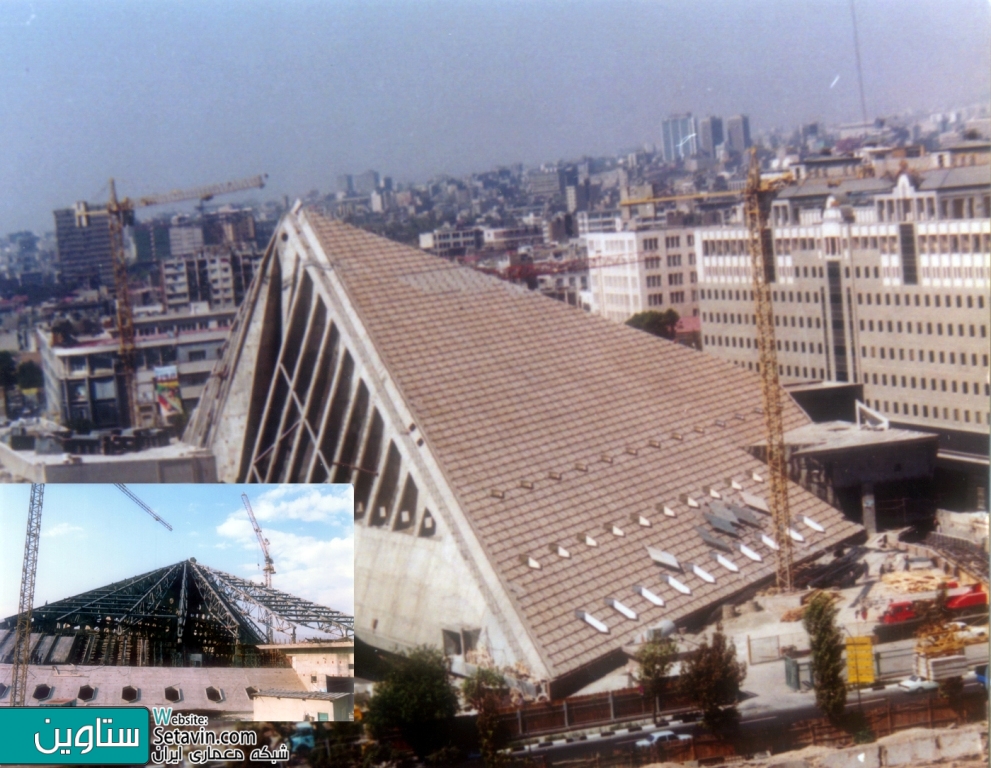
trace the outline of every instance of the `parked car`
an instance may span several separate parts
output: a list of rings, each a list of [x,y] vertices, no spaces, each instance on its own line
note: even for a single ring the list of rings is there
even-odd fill
[[[899,688],[909,693],[919,693],[929,691],[937,690],[939,686],[937,682],[920,677],[915,674],[898,683]]]
[[[669,730],[660,730],[652,733],[643,739],[636,741],[636,747],[642,749],[648,749],[657,745],[672,742],[685,742],[691,740],[691,736],[686,734],[677,734]]]

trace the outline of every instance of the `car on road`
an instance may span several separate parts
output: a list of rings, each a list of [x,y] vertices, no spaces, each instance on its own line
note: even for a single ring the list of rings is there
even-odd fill
[[[916,675],[913,675],[898,683],[899,688],[909,693],[921,693],[927,691],[937,690],[939,686],[937,682],[926,679]]]
[[[669,730],[662,730],[651,733],[646,737],[637,741],[634,745],[640,749],[648,749],[657,745],[672,742],[685,742],[691,740],[691,736],[686,734],[677,734]]]

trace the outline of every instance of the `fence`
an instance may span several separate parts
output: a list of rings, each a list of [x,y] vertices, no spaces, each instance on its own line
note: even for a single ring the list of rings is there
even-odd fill
[[[543,754],[542,761],[545,768],[629,768],[662,761],[671,762],[697,761],[699,765],[733,763],[760,752],[777,753],[813,746],[846,747],[855,744],[854,734],[837,727],[824,718],[801,721],[788,725],[776,723],[755,729],[732,742],[707,734],[698,735],[691,741],[665,744],[649,750],[637,750],[630,745],[616,747],[589,758],[578,760],[555,760],[552,753]],[[968,721],[977,722],[986,719],[986,701],[979,695],[955,702],[956,710],[935,694],[918,699],[893,703],[890,699],[865,703],[863,707],[863,724],[876,739],[901,730],[917,727],[937,728]],[[847,713],[858,712],[857,701],[847,701]]]
[[[499,712],[499,728],[512,739],[607,725],[652,717],[653,711],[652,701],[638,689],[625,689],[606,693],[571,698],[557,702],[526,704],[519,708],[505,708]],[[670,715],[691,710],[690,701],[674,692],[658,696],[657,714]]]
[[[809,650],[809,639],[807,633],[802,631],[785,634],[753,638],[748,635],[746,639],[749,664],[757,664],[775,661],[781,658],[783,649],[792,648],[800,651]]]

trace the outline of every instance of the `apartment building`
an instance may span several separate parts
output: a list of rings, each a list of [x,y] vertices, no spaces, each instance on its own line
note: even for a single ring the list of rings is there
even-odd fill
[[[946,168],[913,178],[904,173],[891,190],[853,207],[831,197],[823,210],[779,211],[772,226],[774,259],[772,292],[779,371],[784,383],[817,380],[862,383],[866,402],[896,422],[934,429],[987,435],[989,431],[989,290],[991,283],[991,188],[985,167]],[[699,228],[697,240],[704,350],[754,370],[758,363],[746,229],[741,227]]]
[[[240,304],[263,255],[254,247],[241,248],[205,248],[196,253],[173,257],[160,262],[163,302],[169,312],[188,311],[193,303],[207,302],[211,309],[217,310],[236,307]]]
[[[695,241],[695,233],[692,229],[679,227],[638,231],[590,233],[582,237],[587,247],[590,281],[589,311],[617,322],[624,322],[632,315],[642,311],[674,309],[682,318],[698,315],[698,294]]]

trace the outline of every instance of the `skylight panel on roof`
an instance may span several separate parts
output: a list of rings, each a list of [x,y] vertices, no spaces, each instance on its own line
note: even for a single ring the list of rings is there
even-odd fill
[[[649,519],[641,515],[633,514],[631,516],[631,520],[637,524],[642,527],[651,527],[651,523]]]
[[[728,552],[731,551],[731,547],[729,543],[708,531],[700,526],[696,526],[695,529],[706,544]]]
[[[731,488],[738,491],[742,491],[743,487],[740,483],[735,480],[730,480],[730,484]]]
[[[621,537],[625,536],[624,530],[615,525],[610,525],[612,526],[607,526],[607,530],[613,534],[614,536]]]
[[[734,504],[727,504],[728,509],[737,517],[739,521],[748,525],[759,528],[763,526],[761,519],[748,509]]]
[[[660,512],[661,512],[666,516],[674,518],[676,514],[672,508],[667,505],[663,503],[658,503],[655,508]]]
[[[541,567],[540,563],[534,558],[523,554],[520,558],[521,563],[533,569],[540,569]]]
[[[770,514],[770,511],[766,500],[758,496],[749,493],[745,492],[741,492],[741,497],[745,504],[749,507],[763,513]]]
[[[732,572],[739,573],[739,567],[732,561],[727,558],[723,555],[716,552],[710,552],[711,556],[723,567]]]
[[[760,474],[755,471],[753,472],[752,473],[752,479],[757,482],[763,482],[763,478]]]
[[[722,496],[720,492],[714,488],[710,488],[709,493],[710,497],[716,499],[722,499]]]
[[[764,545],[775,551],[779,551],[779,546],[775,541],[765,534],[761,534],[761,540]]]
[[[588,465],[583,462],[576,462],[575,467],[576,470],[584,473],[588,471]]]
[[[803,516],[802,521],[806,526],[817,532],[824,532],[825,528],[820,524],[807,516]]]
[[[591,535],[585,534],[584,536],[579,538],[579,541],[591,547],[598,547],[598,542]]]
[[[795,541],[800,543],[805,541],[805,538],[798,532],[789,526],[788,531],[789,536]]]
[[[739,551],[745,556],[754,561],[758,562],[762,562],[762,556],[758,553],[742,543],[739,543],[738,546]]]
[[[717,530],[731,536],[737,538],[739,534],[733,524],[723,518],[707,513],[703,513],[704,519]]]
[[[581,610],[576,610],[575,613],[576,617],[601,633],[609,633],[609,629],[607,625],[590,614]]]
[[[636,585],[634,588],[634,592],[647,600],[657,606],[664,606],[664,600],[660,597],[644,586]]]
[[[647,546],[647,550],[649,555],[654,562],[669,568],[680,571],[682,570],[681,566],[677,559],[671,553],[652,547]]]
[[[550,550],[560,557],[565,558],[570,558],[571,554],[569,550],[562,546],[558,545],[551,545]]]
[[[669,585],[670,586],[679,592],[686,595],[691,594],[691,589],[683,583],[669,574],[666,578]]]
[[[715,501],[710,501],[708,505],[709,512],[734,524],[740,524],[739,518],[729,506],[723,503]]]
[[[562,480],[563,474],[559,472],[553,471],[548,471],[548,478],[553,480],[558,481]]]
[[[697,564],[692,564],[691,568],[693,573],[704,581],[711,583],[715,583],[715,579],[710,573],[706,571]]]
[[[619,601],[612,598],[606,598],[605,602],[607,606],[611,607],[618,612],[627,618],[633,620],[637,620],[637,613]]]

